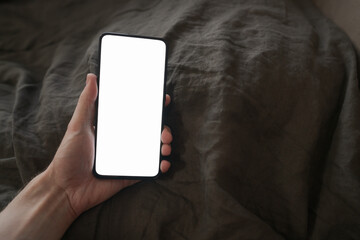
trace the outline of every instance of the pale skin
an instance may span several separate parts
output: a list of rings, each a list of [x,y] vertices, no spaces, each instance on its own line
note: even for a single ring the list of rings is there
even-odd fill
[[[51,163],[47,169],[32,180],[0,214],[0,239],[60,239],[71,224],[80,214],[102,202],[121,190],[139,181],[137,180],[100,179],[95,177],[92,172],[94,157],[94,129],[93,125],[95,101],[97,96],[97,89],[96,76],[88,73],[85,87],[80,96],[78,103],[63,139]],[[170,130],[166,125],[161,135],[162,146],[161,150],[163,156],[170,156],[172,135]],[[160,164],[160,169],[164,174],[170,167],[170,162],[162,160]],[[170,96],[166,95],[165,107],[170,103]]]

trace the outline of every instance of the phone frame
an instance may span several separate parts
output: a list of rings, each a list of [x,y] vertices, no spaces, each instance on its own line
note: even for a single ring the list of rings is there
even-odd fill
[[[158,40],[162,41],[165,45],[165,61],[163,91],[162,117],[161,120],[161,130],[160,137],[164,128],[165,116],[165,109],[166,91],[167,73],[168,51],[168,46],[165,40],[162,38],[146,36],[136,35],[131,35],[122,33],[110,32],[105,32],[100,35],[99,39],[98,54],[98,63],[99,63],[97,67],[98,71],[97,82],[98,90],[98,94],[95,102],[95,106],[94,127],[95,125],[94,133],[95,137],[94,146],[94,156],[93,173],[95,177],[103,179],[126,179],[139,180],[154,179],[158,178],[161,173],[160,168],[161,161],[162,157],[161,150],[162,143],[161,141],[161,136],[159,140],[160,145],[159,150],[159,164],[158,171],[157,175],[148,177],[146,176],[139,176],[107,175],[103,175],[96,173],[96,169],[97,133],[98,111],[98,104],[100,96],[100,74],[101,54],[102,38],[107,35],[112,35],[125,37]]]

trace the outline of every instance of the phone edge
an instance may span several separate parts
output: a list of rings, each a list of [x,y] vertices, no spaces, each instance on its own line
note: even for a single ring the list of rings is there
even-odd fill
[[[96,155],[97,133],[98,107],[98,103],[100,88],[100,74],[101,52],[101,45],[103,37],[107,35],[115,35],[129,37],[141,38],[158,40],[163,42],[165,46],[165,61],[163,93],[162,115],[161,130],[164,128],[165,116],[165,111],[166,89],[167,75],[168,53],[168,45],[164,38],[146,36],[125,34],[124,33],[108,32],[104,32],[99,36],[98,53],[98,65],[97,69],[98,75],[97,77],[98,95],[95,101],[95,106],[94,127],[95,125],[94,134],[94,162],[92,170],[94,176],[101,179],[118,179],[141,180],[148,180],[157,179],[161,174],[160,166],[162,154],[161,153],[161,137],[160,139],[160,144],[159,165],[157,174],[154,176],[134,176],[112,175],[103,175],[99,174],[96,170]]]

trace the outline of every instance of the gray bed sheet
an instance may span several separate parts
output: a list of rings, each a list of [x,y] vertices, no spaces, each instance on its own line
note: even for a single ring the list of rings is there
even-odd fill
[[[174,136],[172,157],[173,165],[169,173],[154,181],[145,181],[118,193],[114,197],[86,212],[77,219],[66,233],[63,239],[360,239],[360,117],[359,66],[356,52],[347,36],[319,12],[310,0],[257,0],[145,1],[93,1],[56,0],[52,1],[0,1],[0,201],[2,209],[16,194],[20,188],[49,165],[63,136],[85,82],[86,73],[98,71],[98,37],[103,32],[116,32],[165,38],[169,46],[166,90],[173,100],[167,115],[167,123],[171,128]]]

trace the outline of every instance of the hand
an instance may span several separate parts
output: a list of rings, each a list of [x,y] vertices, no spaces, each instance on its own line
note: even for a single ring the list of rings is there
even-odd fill
[[[94,111],[94,104],[97,94],[96,76],[90,73],[87,77],[87,84],[80,97],[77,106],[61,144],[52,162],[46,170],[34,178],[9,204],[0,214],[0,239],[60,239],[66,230],[75,219],[84,211],[98,204],[107,199],[120,190],[137,182],[133,180],[108,180],[95,178],[92,172],[94,156],[94,129],[93,125]],[[169,155],[171,151],[171,146],[172,136],[169,128],[165,127],[161,136],[163,145],[161,151],[164,156]],[[170,166],[170,162],[162,160],[160,167],[162,172],[166,172]],[[170,96],[166,95],[166,105],[170,104]]]
[[[97,89],[96,76],[93,74],[88,74],[85,87],[80,97],[76,108],[67,130],[59,148],[49,168],[44,172],[52,179],[54,183],[65,191],[71,208],[75,218],[84,211],[102,202],[110,197],[120,190],[139,181],[137,180],[99,179],[93,176],[92,170],[94,161],[94,130],[93,123],[95,107],[94,105],[97,95]],[[161,151],[164,156],[170,155],[172,136],[169,128],[165,127],[161,135],[162,145]],[[169,170],[170,162],[164,160],[161,162],[160,169],[163,173]],[[166,95],[165,107],[170,103],[170,96]]]

